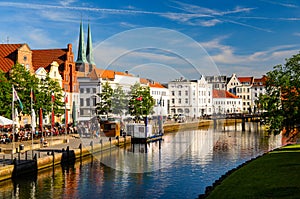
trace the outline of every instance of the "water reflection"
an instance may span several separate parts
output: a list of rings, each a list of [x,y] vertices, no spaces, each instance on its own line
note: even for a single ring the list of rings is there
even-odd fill
[[[178,132],[164,135],[164,139],[161,143],[157,142],[149,144],[131,145],[97,154],[93,157],[85,158],[72,165],[62,167],[60,165],[48,170],[40,171],[37,176],[31,176],[25,178],[0,182],[0,198],[142,198],[190,198],[196,198],[198,194],[203,193],[204,189],[228,170],[233,168],[245,161],[276,147],[280,146],[280,137],[271,136],[267,136],[258,124],[247,124],[245,132],[241,132],[238,126],[225,126],[221,125],[216,129],[207,129]]]

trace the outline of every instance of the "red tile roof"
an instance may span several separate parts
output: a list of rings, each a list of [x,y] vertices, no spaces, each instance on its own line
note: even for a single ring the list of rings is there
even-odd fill
[[[265,75],[263,76],[261,77],[263,78],[254,78],[254,85],[252,86],[265,86],[266,84],[267,77]]]
[[[9,71],[16,62],[17,56],[17,49],[21,47],[21,46],[25,44],[0,44],[0,70],[1,70],[6,73]]]
[[[32,64],[35,71],[39,68],[42,67],[49,71],[50,68],[47,67],[50,66],[53,61],[56,61],[59,65],[59,66],[63,65],[67,58],[67,53],[68,49],[46,49],[44,50],[32,50]]]
[[[158,88],[166,88],[164,86],[157,82],[152,82],[154,83],[149,83],[150,88],[151,87]]]
[[[95,68],[95,72],[98,78],[100,78],[100,77],[104,79],[114,79],[115,77],[115,75],[132,76],[132,74],[127,74],[129,73],[122,72],[111,70],[103,69],[99,68]]]
[[[226,95],[226,98],[238,98],[237,96],[227,91],[223,90],[213,90],[213,98],[225,98]]]
[[[249,82],[251,85],[253,81],[253,77],[238,77],[238,79],[241,83],[245,82]]]

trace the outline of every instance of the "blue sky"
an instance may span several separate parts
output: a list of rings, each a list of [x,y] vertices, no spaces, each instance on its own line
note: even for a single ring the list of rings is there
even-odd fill
[[[188,78],[196,78],[201,74],[209,75],[210,71],[230,76],[233,72],[240,76],[254,75],[258,77],[271,70],[274,65],[284,63],[284,60],[299,52],[300,44],[300,2],[295,0],[283,0],[273,1],[267,0],[245,1],[230,0],[222,1],[214,0],[206,1],[202,0],[196,1],[187,0],[177,1],[118,0],[102,1],[60,0],[45,1],[21,0],[0,1],[0,38],[2,43],[6,43],[8,37],[9,43],[28,43],[32,49],[55,48],[65,48],[69,42],[73,44],[74,53],[76,54],[79,28],[79,24],[82,18],[85,34],[87,30],[87,24],[90,23],[92,30],[93,43],[95,50],[94,55],[98,67],[104,68],[108,67],[122,71],[127,70],[141,76],[149,76],[159,81],[167,81],[178,76],[184,76]]]

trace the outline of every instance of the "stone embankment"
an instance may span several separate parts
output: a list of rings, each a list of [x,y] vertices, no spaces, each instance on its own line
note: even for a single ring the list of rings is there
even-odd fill
[[[81,139],[75,137],[68,139],[68,142],[62,138],[51,141],[51,147],[43,147],[39,142],[32,144],[30,140],[24,147],[24,148],[21,152],[26,154],[26,158],[15,158],[12,164],[7,165],[3,165],[0,169],[0,181],[8,179],[22,175],[32,172],[36,172],[40,170],[53,167],[54,165],[63,164],[73,163],[77,159],[96,153],[112,149],[116,147],[121,145],[130,144],[131,140],[129,136],[125,137],[121,137],[117,139],[109,139],[109,141],[103,142],[102,141],[95,144],[90,144],[86,146],[81,143]],[[235,124],[238,120],[221,120],[215,121],[211,120],[200,120],[198,121],[194,121],[183,123],[174,123],[164,124],[164,133],[169,133],[184,130],[204,128],[208,128],[213,125],[216,121],[217,125],[230,125]],[[2,149],[2,153],[11,154],[12,146]],[[33,153],[33,151],[39,153],[38,158],[36,153],[29,161],[27,158],[27,153]],[[14,153],[18,153],[17,148],[14,151]],[[45,156],[40,157],[41,152]],[[71,148],[68,146],[73,146]]]

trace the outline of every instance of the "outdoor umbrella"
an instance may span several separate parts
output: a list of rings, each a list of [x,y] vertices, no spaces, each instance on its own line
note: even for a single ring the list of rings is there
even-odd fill
[[[4,125],[2,126],[8,125],[12,125],[13,124],[13,120],[11,120],[2,116],[0,116],[0,125]]]
[[[72,114],[73,123],[73,127],[75,127],[77,125],[76,122],[76,108],[75,101],[73,101]]]

